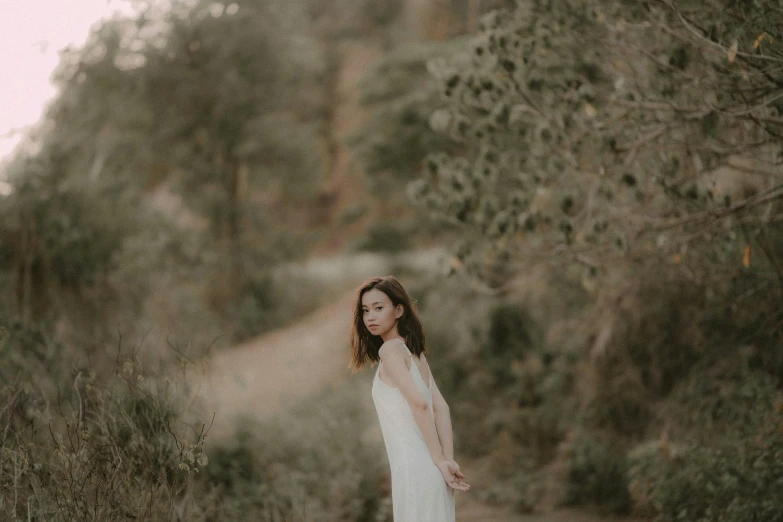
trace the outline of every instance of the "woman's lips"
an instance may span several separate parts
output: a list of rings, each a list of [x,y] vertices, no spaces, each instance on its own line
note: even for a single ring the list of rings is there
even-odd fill
[[[378,326],[376,325],[370,325],[369,328],[372,329],[376,328]]]

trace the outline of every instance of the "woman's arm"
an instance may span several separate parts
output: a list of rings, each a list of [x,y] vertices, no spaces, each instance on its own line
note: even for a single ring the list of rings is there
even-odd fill
[[[444,456],[448,460],[453,460],[453,434],[449,408],[445,400],[439,390],[430,370],[430,378],[432,379],[434,420],[437,432]]]
[[[430,452],[433,462],[438,465],[449,459],[445,458],[438,435],[434,420],[429,411],[429,405],[417,387],[406,365],[405,360],[408,356],[404,348],[399,342],[388,341],[380,347],[379,354],[387,372],[398,387],[410,406],[414,418],[422,434]],[[409,364],[416,364],[411,360]]]

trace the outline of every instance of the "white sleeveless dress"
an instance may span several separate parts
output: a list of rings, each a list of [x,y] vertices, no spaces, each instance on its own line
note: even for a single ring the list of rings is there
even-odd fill
[[[454,490],[447,485],[441,473],[432,460],[429,450],[406,399],[398,388],[392,388],[381,380],[379,375],[381,361],[376,372],[372,387],[372,398],[378,415],[390,466],[391,473],[393,516],[394,522],[455,522],[455,501]],[[410,372],[414,381],[429,405],[430,416],[432,414],[432,377],[428,388],[414,361],[411,360]],[[401,341],[409,356],[413,356],[407,346]]]

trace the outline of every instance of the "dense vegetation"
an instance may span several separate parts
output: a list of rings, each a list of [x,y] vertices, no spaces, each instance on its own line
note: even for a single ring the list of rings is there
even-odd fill
[[[272,302],[285,294],[276,294],[270,271],[276,264],[300,255],[312,238],[278,218],[272,203],[313,200],[324,173],[319,148],[326,97],[314,87],[327,72],[324,54],[314,38],[295,30],[306,5],[287,1],[283,10],[276,3],[239,2],[227,6],[205,2],[175,2],[169,11],[148,7],[134,19],[109,20],[93,33],[84,48],[66,51],[54,77],[62,92],[49,108],[32,151],[18,155],[7,171],[14,192],[1,203],[4,281],[3,316],[18,315],[25,322],[62,320],[72,343],[100,342],[112,334],[118,321],[137,332],[163,324],[159,317],[168,313],[175,332],[188,332],[191,341],[204,344],[221,334],[237,340],[279,323]],[[280,201],[260,196],[285,189]],[[90,310],[83,322],[72,315]]]
[[[295,280],[277,267],[309,255],[313,246],[336,229],[348,234],[347,248],[392,251],[432,244],[449,246],[443,279],[419,279],[409,287],[423,314],[437,383],[452,406],[458,456],[489,460],[498,482],[475,494],[523,512],[568,505],[674,521],[783,521],[783,200],[781,75],[783,2],[727,0],[630,2],[587,0],[456,1],[431,13],[429,32],[411,39],[409,2],[243,0],[229,3],[181,0],[168,7],[142,7],[136,18],[107,21],[82,48],[66,52],[56,75],[61,91],[30,145],[6,169],[13,192],[0,200],[0,512],[12,518],[109,520],[129,516],[157,519],[390,520],[389,485],[373,417],[354,400],[363,382],[353,381],[279,418],[248,422],[235,439],[205,443],[211,420],[190,408],[186,381],[174,371],[207,352],[288,322],[319,301],[324,282]],[[340,66],[351,44],[372,45],[379,53],[357,86],[367,117],[353,133],[337,136]],[[338,175],[340,147],[348,145],[362,176]],[[172,331],[166,339],[146,347],[143,335],[154,327]],[[340,191],[358,196],[346,205]]]
[[[635,511],[667,520],[780,520],[782,511],[783,358],[783,260],[780,73],[783,45],[774,24],[781,14],[779,2],[521,2],[513,12],[495,12],[483,17],[480,30],[454,57],[428,62],[443,99],[430,118],[431,127],[460,143],[458,152],[437,152],[424,160],[423,177],[408,186],[413,200],[456,232],[451,269],[484,291],[520,301],[518,288],[536,287],[530,274],[540,265],[551,280],[562,278],[549,295],[540,290],[511,320],[504,306],[489,313],[490,332],[481,338],[486,380],[451,389],[468,397],[487,394],[497,406],[483,424],[466,410],[467,441],[494,435],[520,463],[508,473],[523,486],[504,494],[525,509],[552,495],[534,477],[551,475],[563,463],[556,503],[598,504],[617,512]],[[479,369],[457,356],[452,370],[463,377]],[[544,300],[551,312],[532,322],[526,310],[540,309]],[[575,313],[565,308],[582,301]],[[574,286],[569,295],[558,286]]]
[[[8,164],[5,174],[12,192],[0,198],[0,415],[0,519],[103,520],[131,517],[154,519],[235,516],[230,498],[241,490],[222,491],[223,513],[208,509],[213,484],[230,479],[219,450],[208,475],[204,441],[211,419],[202,419],[184,399],[188,386],[173,368],[191,363],[204,354],[284,324],[320,302],[322,284],[277,268],[290,261],[303,259],[335,213],[327,196],[334,78],[338,72],[339,42],[380,30],[396,12],[395,2],[388,2],[385,15],[366,2],[254,1],[141,3],[135,17],[110,19],[96,27],[83,48],[66,50],[54,77],[60,91],[27,146]],[[298,497],[284,502],[263,493],[258,518],[300,507]],[[280,499],[295,492],[281,481]]]

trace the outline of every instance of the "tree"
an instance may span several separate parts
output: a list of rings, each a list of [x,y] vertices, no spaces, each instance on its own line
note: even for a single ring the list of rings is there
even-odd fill
[[[698,402],[708,397],[725,407],[732,403],[726,384],[714,382],[722,367],[741,370],[730,385],[749,392],[751,367],[779,394],[783,372],[783,265],[781,124],[782,2],[775,2],[529,0],[512,12],[496,11],[482,18],[479,30],[460,55],[428,64],[440,87],[442,107],[432,113],[430,124],[462,146],[457,152],[437,152],[427,157],[420,178],[407,185],[414,203],[455,230],[450,268],[489,294],[503,294],[541,264],[570,270],[549,271],[560,280],[582,268],[582,285],[592,296],[577,318],[545,317],[552,333],[567,331],[577,350],[554,346],[557,355],[583,354],[570,374],[579,384],[556,395],[556,402],[536,410],[521,404],[519,418],[509,413],[509,394],[497,400],[499,416],[521,432],[534,431],[524,420],[533,412],[565,420],[569,433],[615,432],[631,445],[653,435],[647,467],[664,469],[634,483],[630,494],[657,515],[746,520],[748,513],[776,513],[776,488],[767,493],[746,485],[761,474],[780,472],[769,456],[781,453],[777,438],[742,438],[713,428],[717,410],[712,407],[696,428],[712,442],[698,445],[699,457],[683,457],[691,439],[667,427],[700,414]],[[598,450],[589,436],[584,444],[566,440],[573,501],[628,506],[629,489],[624,483],[626,449],[620,444]],[[750,450],[751,446],[762,448],[734,472],[724,448]],[[706,476],[750,476],[750,480],[725,482],[724,494],[716,496]],[[765,430],[779,428],[771,400],[762,403]],[[682,403],[675,390],[688,389],[698,398],[674,414],[666,408]],[[553,284],[546,299],[557,302],[563,315],[570,297]],[[530,379],[521,372],[504,390],[523,389]],[[708,375],[704,389],[692,386],[700,371]],[[654,482],[658,501],[648,500]],[[576,404],[576,416],[561,405]],[[744,404],[741,425],[747,427]],[[514,499],[527,501],[521,491]]]
[[[3,221],[0,237],[4,247],[18,255],[2,262],[15,276],[9,279],[15,299],[11,311],[40,320],[54,295],[54,281],[63,281],[63,291],[77,294],[111,272],[128,252],[129,245],[153,241],[157,234],[170,237],[163,219],[151,219],[149,199],[142,196],[162,186],[180,196],[189,210],[209,224],[210,233],[200,237],[199,249],[212,252],[217,265],[184,256],[179,260],[196,268],[208,268],[233,279],[224,285],[237,292],[252,292],[253,281],[268,277],[268,270],[294,251],[278,232],[282,224],[268,208],[262,192],[308,197],[323,170],[319,135],[324,101],[318,81],[325,63],[315,40],[307,36],[309,18],[304,15],[305,1],[263,2],[244,0],[225,5],[207,1],[179,1],[142,8],[135,17],[107,20],[94,31],[83,48],[66,50],[54,77],[60,89],[35,138],[35,146],[9,169],[15,191],[2,202]],[[136,272],[141,279],[128,286],[142,289],[157,266]]]
[[[414,178],[424,157],[429,152],[446,149],[452,145],[448,139],[433,132],[428,126],[429,116],[438,105],[437,83],[427,74],[426,64],[431,58],[447,56],[456,48],[453,42],[447,43],[419,43],[400,47],[377,59],[360,82],[361,102],[372,108],[372,114],[367,123],[349,136],[348,143],[367,176],[370,191],[377,195],[402,194],[395,187]]]
[[[160,177],[177,176],[188,203],[198,212],[209,215],[217,236],[237,238],[246,209],[244,193],[249,183],[264,187],[273,178],[284,174],[287,186],[297,186],[317,178],[319,172],[315,129],[322,100],[311,92],[324,65],[315,42],[304,36],[303,2],[259,2],[247,0],[225,6],[202,0],[194,4],[175,2],[169,9],[159,12],[150,7],[135,19],[118,19],[103,25],[83,48],[66,56],[56,76],[63,93],[49,114],[58,124],[59,135],[74,145],[69,150],[91,165],[91,180],[104,168],[144,187],[157,183]],[[87,140],[95,144],[85,153],[78,152]]]
[[[496,289],[528,262],[557,258],[582,264],[591,275],[605,270],[615,259],[682,260],[688,245],[699,247],[699,264],[711,260],[709,267],[696,268],[698,277],[716,275],[714,269],[736,254],[737,245],[757,238],[775,267],[774,245],[763,239],[767,225],[779,220],[781,195],[779,100],[781,41],[771,23],[780,16],[777,3],[675,2],[627,3],[559,0],[523,2],[514,12],[496,11],[482,17],[479,31],[457,59],[431,61],[430,68],[439,83],[444,106],[432,114],[431,125],[461,143],[464,153],[430,155],[422,178],[409,185],[410,196],[423,208],[459,229],[464,239],[457,244],[452,263]],[[759,180],[737,195],[730,187],[735,172],[751,170]]]

